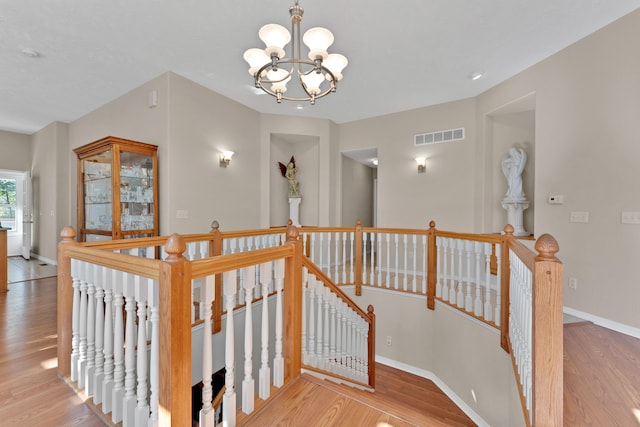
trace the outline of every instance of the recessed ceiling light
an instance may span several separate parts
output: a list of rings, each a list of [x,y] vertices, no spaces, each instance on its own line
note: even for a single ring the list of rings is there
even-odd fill
[[[305,107],[301,104],[297,104],[295,108],[298,110],[303,110],[304,108]]]
[[[40,53],[32,49],[27,48],[23,48],[21,52],[23,55],[32,58],[36,58],[40,57]]]
[[[481,72],[475,72],[470,75],[471,80],[475,81],[476,80],[480,79],[483,75],[483,73]]]

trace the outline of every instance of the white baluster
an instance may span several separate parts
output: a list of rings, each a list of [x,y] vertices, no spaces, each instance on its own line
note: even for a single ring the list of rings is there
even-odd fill
[[[442,273],[443,272],[442,267],[443,258],[442,253],[442,245],[443,241],[441,237],[436,237],[436,249],[437,257],[436,280],[436,297],[441,298],[443,294]]]
[[[114,291],[115,295],[113,305],[115,313],[114,328],[114,380],[112,392],[112,422],[115,423],[122,421],[124,390],[124,335],[123,312],[124,299],[123,290],[124,285],[123,281],[122,272],[114,271]]]
[[[417,292],[417,261],[418,257],[417,242],[417,235],[414,234],[412,238],[413,270],[412,292]]]
[[[354,273],[354,259],[355,235],[354,231],[349,233],[350,239],[350,266],[349,270],[350,272],[349,279],[349,283],[352,284],[355,282]]]
[[[138,303],[138,327],[136,357],[136,367],[137,385],[136,389],[135,426],[146,426],[149,421],[149,405],[147,401],[148,393],[148,364],[147,359],[148,355],[147,340],[147,299],[148,287],[147,280],[137,276],[135,278],[135,298]]]
[[[104,282],[103,280],[105,294],[104,301],[105,308],[104,321],[104,337],[103,341],[104,347],[104,376],[102,384],[102,410],[104,414],[110,413],[112,404],[113,376],[114,365],[113,356],[113,335],[114,331],[113,326],[113,278],[115,274],[113,270],[105,268],[103,271]]]
[[[449,238],[442,238],[442,252],[443,266],[442,273],[443,277],[442,298],[443,300],[447,301],[449,296],[449,289],[448,266],[448,256]]]
[[[465,307],[465,298],[463,290],[463,253],[465,244],[465,240],[457,239],[456,249],[458,257],[458,263],[457,286],[457,298],[456,305],[459,307]]]
[[[471,313],[473,309],[472,286],[471,282],[472,278],[472,251],[474,243],[472,241],[466,240],[465,243],[465,252],[467,263],[466,286],[465,310]]]
[[[203,286],[201,288],[201,303],[203,306],[203,337],[202,360],[202,380],[203,384],[202,393],[202,408],[199,413],[199,426],[211,426],[215,425],[215,411],[212,405],[213,396],[212,383],[213,368],[212,367],[212,324],[211,320],[212,314],[212,304],[215,299],[215,275],[206,276]]]
[[[342,269],[342,282],[343,284],[347,284],[347,261],[348,263],[347,256],[347,232],[345,231],[343,232],[342,233],[342,255],[340,264]]]
[[[159,418],[159,286],[158,281],[148,280],[149,292],[149,297],[151,332],[150,370],[149,374],[150,390],[150,417],[149,426],[153,427],[157,426]]]
[[[327,237],[327,243],[326,247],[327,251],[327,264],[325,272],[327,275],[327,277],[332,277],[331,273],[332,269],[331,257],[332,245],[332,235],[330,232],[326,233]]]
[[[344,262],[340,262],[340,232],[336,231],[336,238],[334,246],[335,246],[335,255],[333,259],[334,268],[333,271],[333,283],[340,283],[340,269],[341,265],[344,269]],[[345,244],[343,239],[342,243]]]
[[[92,264],[87,264],[87,364],[85,371],[84,389],[87,396],[93,395],[93,374],[95,373],[96,341],[96,288],[95,283],[97,266]]]
[[[317,366],[322,369],[324,367],[323,350],[323,325],[324,327],[323,318],[323,306],[324,290],[320,281],[316,279],[317,310],[317,321],[316,325],[317,329],[316,338],[316,346]]]
[[[79,376],[78,377],[79,346],[80,341],[79,332],[81,296],[80,290],[81,286],[81,282],[78,276],[80,266],[78,261],[74,259],[71,259],[72,283],[73,292],[72,309],[72,349],[70,357],[70,380],[77,383]]]
[[[330,301],[330,340],[329,355],[330,365],[333,372],[335,370],[336,348],[336,309],[337,295],[329,291]]]
[[[376,285],[378,286],[382,286],[383,285],[382,278],[382,264],[381,260],[382,254],[382,248],[383,234],[379,233],[376,233],[377,239],[377,245],[378,249],[376,255],[376,268],[378,272],[377,278],[378,278]]]
[[[390,242],[391,235],[388,232],[386,235],[386,266],[385,264],[386,270],[386,277],[385,284],[387,288],[391,287],[390,274],[391,269],[390,250],[391,247]]]
[[[80,307],[79,330],[79,347],[78,366],[77,370],[78,376],[78,388],[84,388],[85,384],[85,380],[87,357],[87,289],[86,272],[87,264],[83,262],[80,267],[79,271],[80,279]]]
[[[362,254],[362,258],[361,262],[362,266],[362,283],[366,283],[367,260],[366,248],[367,246],[367,232],[363,232],[362,235],[362,248],[363,246]],[[372,264],[370,269],[372,270],[373,266]]]
[[[475,242],[476,266],[476,278],[475,289],[474,310],[474,314],[478,316],[482,315],[481,286],[481,274],[482,252],[482,242]]]
[[[399,261],[399,247],[398,249],[399,243],[399,236],[398,234],[394,234],[394,247],[395,251],[394,268],[394,287],[395,289],[399,289],[399,265],[398,267]]]
[[[106,277],[106,267],[97,267],[98,273],[98,279],[96,283],[95,299],[96,307],[95,340],[95,368],[93,376],[93,402],[96,404],[102,404],[102,389],[104,374],[104,324],[105,320],[104,315],[104,301],[105,293],[103,288]]]
[[[135,351],[136,343],[136,334],[135,323],[136,313],[135,288],[132,284],[133,279],[139,281],[139,276],[133,276],[128,273],[124,273],[124,288],[126,320],[125,323],[125,371],[123,409],[123,427],[133,426],[135,422],[136,392],[136,355]]]
[[[255,385],[252,371],[253,363],[252,359],[253,355],[253,330],[252,307],[252,298],[255,285],[255,266],[250,266],[243,269],[245,279],[244,286],[246,297],[245,301],[246,305],[245,310],[244,356],[244,374],[242,394],[242,411],[247,414],[253,413],[254,408],[254,403]]]
[[[234,325],[234,315],[233,310],[235,306],[235,301],[237,289],[237,275],[235,270],[223,272],[223,281],[225,300],[226,314],[225,359],[225,366],[226,370],[225,377],[225,385],[226,389],[223,398],[223,426],[235,427],[236,423],[236,398],[234,378],[234,360],[235,356]]]
[[[423,234],[422,239],[422,252],[421,263],[425,266],[421,270],[422,274],[423,272],[422,279],[422,293],[425,294],[427,293],[427,271],[429,267],[427,265],[427,256],[428,252],[427,243],[427,236]]]
[[[456,295],[455,266],[456,262],[455,255],[456,239],[449,239],[449,258],[450,262],[449,281],[450,282],[449,287],[449,292],[448,301],[452,304],[456,304]]]
[[[408,260],[408,249],[407,251],[408,245],[408,237],[405,233],[402,237],[403,237],[403,290],[406,291],[408,290],[408,270],[407,266]]]
[[[283,352],[283,306],[282,297],[284,282],[284,259],[275,260],[275,275],[274,273],[276,290],[276,310],[275,347],[275,353],[273,365],[274,375],[273,384],[277,387],[284,385],[284,360],[282,352]]]
[[[308,279],[309,301],[308,331],[308,364],[317,368],[317,358],[315,348],[315,330],[316,332],[315,323],[316,318],[315,316],[316,298],[317,294],[316,279],[315,275],[309,275]]]
[[[375,262],[375,253],[376,233],[371,232],[370,235],[370,275],[370,283],[371,285],[375,284],[375,267],[376,269]],[[363,243],[363,251],[366,255],[366,240]],[[364,277],[363,282],[366,283],[366,270],[363,271]]]
[[[324,233],[318,233],[318,237],[319,251],[318,249],[319,255],[319,261],[318,266],[323,270],[324,270],[323,261],[324,248],[323,243],[323,239]]]
[[[328,287],[324,286],[324,283],[322,283],[323,287],[324,312],[323,341],[323,369],[327,368],[326,364],[329,358],[330,346],[330,334],[329,327],[330,323],[329,314],[329,307],[330,291]]]
[[[262,299],[263,303],[262,310],[261,341],[261,365],[259,373],[259,397],[264,400],[268,399],[270,395],[270,383],[271,371],[269,365],[269,322],[268,303],[269,285],[271,282],[271,262],[260,264],[260,280],[262,288]]]
[[[315,256],[316,235],[316,234],[317,233],[311,233],[309,234],[311,243],[310,244],[310,258],[315,264],[320,265],[318,261]]]
[[[485,285],[484,310],[483,315],[485,320],[490,321],[492,320],[493,308],[491,302],[491,269],[490,265],[491,259],[491,253],[492,245],[489,243],[484,243],[486,266],[485,264],[486,272]]]
[[[474,301],[474,305],[473,312],[476,316],[482,316],[482,281],[480,279],[476,285],[476,297]],[[485,257],[485,285],[488,285],[488,280],[491,273],[491,268],[489,267],[489,263],[491,260],[491,252],[489,252],[489,257]],[[479,255],[481,258],[485,245],[492,246],[487,243],[479,243],[478,248]],[[478,273],[478,279],[481,276]]]
[[[309,291],[308,284],[309,276],[308,269],[303,266],[302,269],[302,314],[301,342],[302,364],[308,364],[307,335],[308,321],[307,317],[308,313],[308,305]]]

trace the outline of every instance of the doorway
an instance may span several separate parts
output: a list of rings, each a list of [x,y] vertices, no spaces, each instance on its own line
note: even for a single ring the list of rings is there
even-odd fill
[[[27,171],[22,171],[0,170],[0,226],[11,229],[7,233],[7,244],[8,256],[22,256],[26,259],[30,259],[31,243],[31,229],[33,224],[31,212],[31,188],[30,173]]]
[[[364,227],[377,227],[377,148],[359,149],[342,152],[342,163],[341,178],[342,182],[341,201],[341,226],[354,226],[359,219]]]

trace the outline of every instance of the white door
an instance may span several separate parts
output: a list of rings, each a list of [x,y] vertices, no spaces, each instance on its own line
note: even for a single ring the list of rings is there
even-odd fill
[[[32,185],[30,173],[29,171],[23,173],[22,192],[23,213],[22,242],[22,255],[25,260],[30,260],[32,225],[33,225],[32,208]]]

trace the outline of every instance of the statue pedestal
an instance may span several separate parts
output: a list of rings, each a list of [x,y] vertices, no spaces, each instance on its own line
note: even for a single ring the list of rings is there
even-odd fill
[[[520,200],[504,199],[502,202],[502,207],[507,210],[507,223],[512,225],[514,228],[513,236],[527,236],[530,234],[524,229],[523,222],[523,211],[529,207],[529,202],[525,199]]]
[[[301,197],[290,197],[289,200],[290,209],[288,210],[290,211],[289,218],[292,222],[294,226],[298,227],[302,226],[301,225],[299,221],[299,209],[301,201]]]

